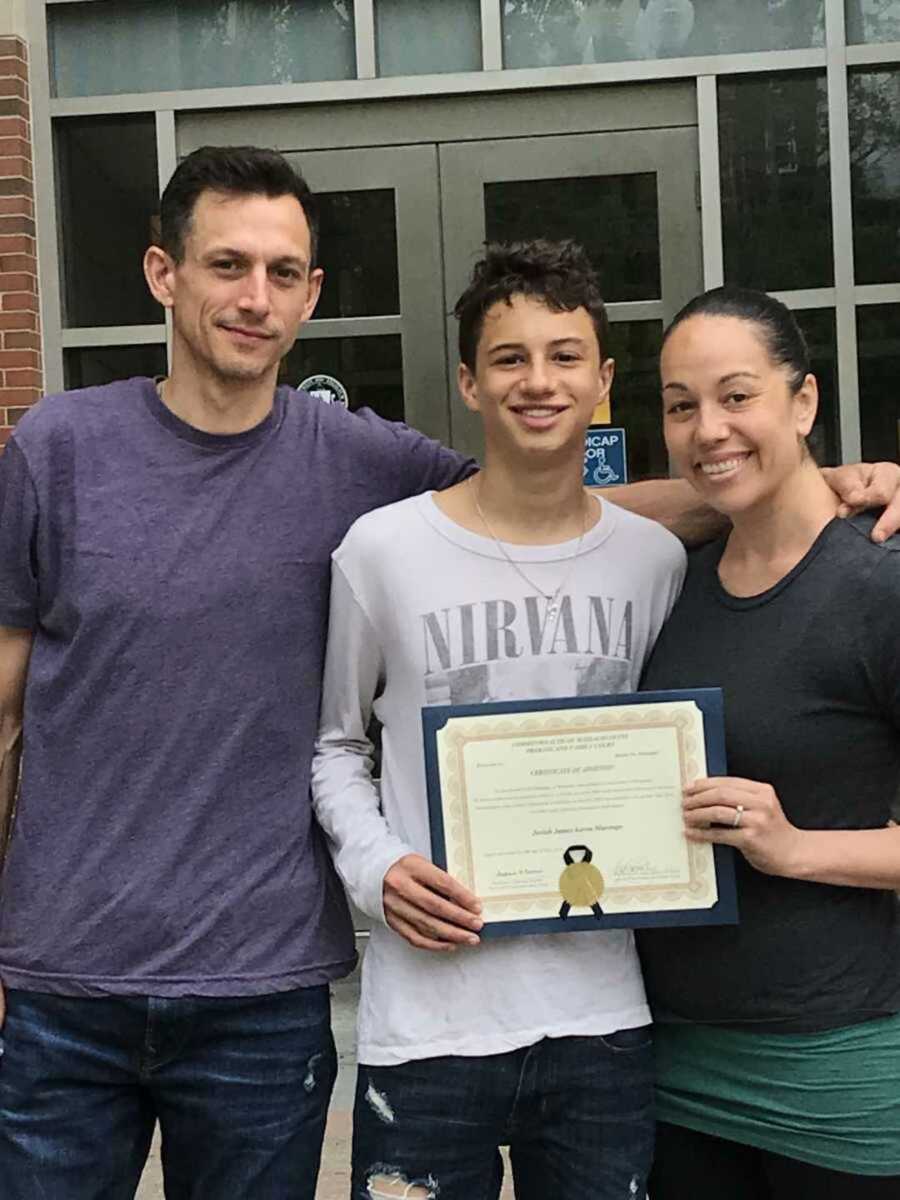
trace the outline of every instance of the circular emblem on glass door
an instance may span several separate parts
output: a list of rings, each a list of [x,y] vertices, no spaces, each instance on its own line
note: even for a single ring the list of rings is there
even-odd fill
[[[298,384],[298,390],[306,391],[316,398],[328,404],[337,404],[349,409],[349,395],[347,390],[339,380],[327,374],[316,374],[308,377]]]

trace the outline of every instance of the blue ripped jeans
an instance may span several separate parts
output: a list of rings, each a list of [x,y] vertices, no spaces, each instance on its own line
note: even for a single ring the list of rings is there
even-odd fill
[[[644,1200],[653,1147],[653,1069],[650,1027],[595,1037],[552,1038],[508,1053],[482,1057],[438,1057],[387,1067],[359,1067],[354,1115],[352,1200],[380,1200],[395,1196],[431,1200],[498,1200],[504,1172],[498,1146],[509,1144],[516,1200]]]
[[[266,996],[218,999],[76,998],[9,990],[0,1061],[0,1196],[5,1200],[132,1200],[149,1150],[154,1123],[158,1118],[162,1132],[165,1193],[168,1200],[313,1200],[329,1099],[336,1074],[336,1057],[331,1033],[329,990],[325,985]]]

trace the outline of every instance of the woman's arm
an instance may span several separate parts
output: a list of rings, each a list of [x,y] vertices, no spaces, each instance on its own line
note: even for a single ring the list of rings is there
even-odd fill
[[[796,827],[788,820],[772,785],[735,777],[716,777],[697,781],[685,790],[684,813],[687,840],[731,845],[738,849],[752,866],[767,874],[835,885],[900,891],[900,828],[893,826],[869,830],[807,830]]]

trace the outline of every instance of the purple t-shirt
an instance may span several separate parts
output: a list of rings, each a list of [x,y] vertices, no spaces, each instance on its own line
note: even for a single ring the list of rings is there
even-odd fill
[[[35,630],[26,691],[22,791],[0,892],[0,978],[7,986],[67,994],[252,995],[325,982],[348,972],[355,958],[349,912],[309,806],[309,768],[317,725],[332,551],[362,512],[462,478],[471,464],[410,429],[279,388],[272,413],[250,432],[225,436],[203,433],[177,419],[159,400],[152,380],[137,380],[46,398],[23,418],[0,460],[0,624]]]

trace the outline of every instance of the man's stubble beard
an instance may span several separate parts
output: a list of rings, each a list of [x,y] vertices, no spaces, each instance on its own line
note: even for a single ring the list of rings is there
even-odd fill
[[[232,381],[249,382],[263,378],[278,367],[280,360],[264,365],[245,364],[239,363],[230,364],[213,363],[214,373],[224,382]]]
[[[207,347],[207,352],[201,356],[209,370],[223,383],[234,382],[246,383],[261,379],[277,369],[286,351],[282,348],[276,356],[257,363],[241,359],[239,355],[217,355],[211,347]]]

